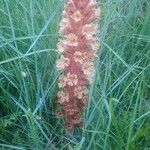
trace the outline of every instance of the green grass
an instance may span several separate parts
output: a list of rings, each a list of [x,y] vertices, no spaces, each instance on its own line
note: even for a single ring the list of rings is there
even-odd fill
[[[80,129],[76,129],[73,136],[69,136],[63,127],[63,120],[56,118],[55,112],[57,108],[55,103],[56,95],[58,89],[57,84],[58,72],[56,71],[55,62],[58,56],[57,49],[59,23],[64,2],[63,0],[1,0],[0,3],[0,150],[13,150],[17,149],[24,150],[53,150],[57,149],[80,150],[149,150],[150,148],[150,61],[150,0],[99,0],[98,2],[102,9],[102,17],[100,22],[101,26],[98,37],[101,43],[101,49],[98,51],[99,55],[96,61],[96,73],[94,82],[90,88],[90,99],[89,104],[83,116],[85,123],[85,127]],[[26,77],[23,76],[25,71]]]

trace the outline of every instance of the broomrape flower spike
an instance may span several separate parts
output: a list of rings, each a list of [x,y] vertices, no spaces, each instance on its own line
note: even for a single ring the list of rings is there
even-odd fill
[[[60,23],[60,28],[59,32],[61,37],[57,46],[59,54],[62,56],[57,60],[56,65],[58,71],[62,71],[58,81],[59,91],[57,95],[57,102],[61,107],[57,113],[58,117],[63,116],[65,120],[65,128],[71,133],[73,132],[75,127],[82,125],[81,113],[85,108],[87,104],[88,100],[88,95],[89,93],[87,88],[92,82],[93,77],[95,68],[94,65],[94,60],[96,56],[96,52],[99,47],[98,41],[95,35],[96,35],[98,27],[97,21],[100,16],[100,10],[97,6],[96,0],[68,0],[65,5],[64,10],[62,13],[62,20]]]

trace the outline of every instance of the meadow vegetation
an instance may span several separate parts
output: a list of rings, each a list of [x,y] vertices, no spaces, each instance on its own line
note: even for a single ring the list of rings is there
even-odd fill
[[[76,129],[73,136],[69,136],[63,126],[63,120],[56,117],[57,104],[55,102],[58,89],[58,80],[59,74],[56,68],[56,61],[58,57],[57,44],[59,36],[58,32],[64,0],[0,0],[0,150],[54,150],[58,149],[61,150],[65,149],[72,150],[150,150],[150,56],[150,0],[98,0],[98,3],[102,10],[102,14],[98,36],[101,47],[98,51],[98,56],[96,59],[96,72],[93,83],[89,88],[90,100],[86,110],[83,115],[85,127]]]

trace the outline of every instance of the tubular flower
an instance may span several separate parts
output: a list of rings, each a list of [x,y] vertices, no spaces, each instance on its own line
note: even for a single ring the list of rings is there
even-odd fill
[[[74,90],[74,95],[79,99],[81,99],[88,94],[87,88],[82,86],[82,88],[80,85],[78,88],[77,86]]]
[[[70,60],[67,58],[66,58],[62,55],[61,57],[57,62],[56,66],[58,70],[64,70],[67,66],[68,68],[69,64]]]
[[[77,36],[75,34],[71,33],[69,33],[66,37],[67,41],[66,39],[66,44],[72,46],[77,46],[78,44],[77,40]]]
[[[86,53],[83,53],[79,51],[76,51],[74,54],[74,60],[75,62],[79,62],[79,63],[83,64],[84,61],[86,56]]]
[[[57,44],[58,51],[60,54],[64,52],[65,48],[65,45],[62,41]]]
[[[76,74],[72,74],[68,73],[67,76],[67,84],[70,86],[74,86],[78,84],[78,79]]]
[[[59,91],[57,97],[58,95],[58,101],[61,105],[62,104],[66,102],[69,102],[69,94],[68,93],[63,91]]]
[[[87,87],[92,83],[95,68],[94,65],[94,60],[97,55],[96,55],[99,45],[97,38],[95,36],[97,32],[98,26],[97,20],[100,15],[100,10],[97,6],[96,0],[68,0],[65,5],[64,10],[62,14],[62,19],[60,23],[60,31],[59,31],[61,38],[57,46],[60,57],[57,61],[56,64],[58,71],[62,71],[58,81],[59,91],[57,97],[57,103],[61,105],[61,109],[57,113],[58,116],[63,116],[65,120],[65,126],[69,132],[72,132],[75,127],[82,125],[82,120],[80,116],[82,111],[84,110],[86,105],[87,105],[89,92]]]
[[[82,15],[78,9],[75,13],[74,12],[72,16],[71,16],[74,21],[77,22],[81,20],[82,19]]]
[[[59,78],[59,83],[58,84],[59,88],[64,88],[67,84],[67,78],[63,75],[62,74]]]

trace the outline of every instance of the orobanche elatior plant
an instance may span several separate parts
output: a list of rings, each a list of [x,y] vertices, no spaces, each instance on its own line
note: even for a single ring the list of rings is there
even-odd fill
[[[65,126],[69,132],[73,130],[76,126],[80,126],[82,124],[81,115],[87,104],[88,100],[88,87],[92,82],[93,76],[95,71],[94,64],[94,60],[96,56],[96,52],[99,47],[99,42],[95,36],[97,32],[98,24],[98,19],[100,15],[100,9],[98,8],[96,0],[68,0],[64,6],[64,10],[62,14],[62,19],[60,23],[60,34],[61,38],[59,40],[58,46],[58,50],[60,54],[60,58],[57,61],[56,66],[59,71],[61,71],[61,74],[59,78],[59,91],[57,95],[57,101],[62,107],[57,113],[58,116],[64,116],[65,120]]]

